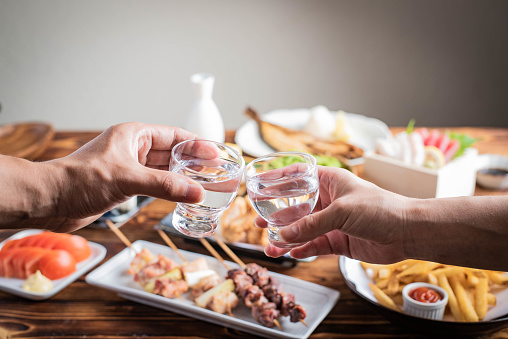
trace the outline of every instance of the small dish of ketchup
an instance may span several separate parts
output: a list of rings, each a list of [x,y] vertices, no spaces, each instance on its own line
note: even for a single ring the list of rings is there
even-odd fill
[[[403,301],[403,307],[404,313],[419,317],[437,320],[442,320],[445,308],[448,301],[448,295],[446,291],[440,287],[432,284],[419,282],[420,283],[412,283],[405,286],[402,291]]]

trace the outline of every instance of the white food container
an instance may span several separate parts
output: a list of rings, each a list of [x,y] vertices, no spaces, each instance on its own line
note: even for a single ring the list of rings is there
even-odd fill
[[[434,198],[464,196],[469,196],[474,194],[476,179],[478,149],[469,147],[465,151],[463,155],[445,165],[438,169],[431,169],[419,166],[404,163],[400,160],[370,152],[364,155],[365,160],[364,167],[364,178],[385,189],[405,196],[417,198]]]
[[[404,287],[402,291],[403,303],[403,309],[404,313],[423,318],[431,319],[436,320],[442,320],[444,313],[448,300],[448,295],[446,291],[442,288],[438,286],[426,283],[410,283]],[[442,299],[434,303],[426,303],[414,300],[408,295],[411,291],[420,287],[425,287],[433,290],[439,293],[442,297]]]

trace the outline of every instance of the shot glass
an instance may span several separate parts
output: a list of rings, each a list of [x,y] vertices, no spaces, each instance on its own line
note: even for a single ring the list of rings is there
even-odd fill
[[[304,243],[290,243],[282,241],[279,234],[282,228],[293,223],[312,212],[316,204],[319,192],[319,182],[317,172],[316,160],[312,155],[300,152],[280,152],[266,155],[255,159],[246,166],[246,185],[249,198],[253,206],[259,215],[268,222],[268,239],[271,244],[280,248],[292,248],[300,246]]]
[[[245,165],[243,157],[233,148],[217,142],[206,140],[188,140],[178,144],[173,148],[170,163],[170,170],[189,177],[203,186],[205,193],[204,200],[196,204],[178,203],[174,212],[172,221],[173,227],[185,235],[193,237],[204,237],[213,234],[218,224],[219,214],[229,206],[236,196],[242,178]]]

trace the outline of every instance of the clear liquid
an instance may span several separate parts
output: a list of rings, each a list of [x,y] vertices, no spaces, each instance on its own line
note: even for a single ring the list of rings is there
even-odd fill
[[[235,197],[242,178],[242,173],[240,170],[240,165],[232,161],[223,159],[204,160],[200,159],[196,159],[183,162],[184,167],[173,169],[177,173],[185,175],[190,178],[199,183],[203,186],[205,193],[204,200],[196,204],[183,204],[186,208],[200,212],[211,212],[216,213],[221,211],[228,207]],[[202,176],[199,174],[220,176],[217,178]],[[186,168],[193,170],[189,172]],[[194,173],[198,172],[201,174]]]
[[[271,226],[280,227],[286,226],[294,222],[311,213],[315,205],[317,200],[319,184],[317,179],[312,177],[293,179],[280,183],[268,185],[254,181],[249,181],[247,185],[250,200],[251,200],[255,209]]]

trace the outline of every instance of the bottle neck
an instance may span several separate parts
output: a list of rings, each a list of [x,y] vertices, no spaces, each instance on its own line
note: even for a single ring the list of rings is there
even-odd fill
[[[201,99],[211,99],[212,97],[214,82],[214,78],[211,74],[200,73],[192,75],[191,79],[194,89],[195,97]]]

